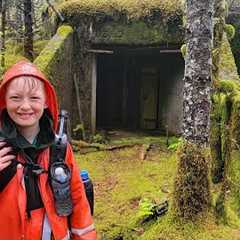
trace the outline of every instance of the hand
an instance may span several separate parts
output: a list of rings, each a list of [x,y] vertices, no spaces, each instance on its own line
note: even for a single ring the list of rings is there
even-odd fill
[[[12,148],[4,145],[6,145],[6,142],[2,141],[1,143],[0,141],[0,172],[4,169],[11,164],[11,162],[16,156],[9,153],[12,151]]]

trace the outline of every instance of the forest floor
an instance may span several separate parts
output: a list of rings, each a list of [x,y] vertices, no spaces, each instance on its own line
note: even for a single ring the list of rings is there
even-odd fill
[[[173,185],[175,173],[177,165],[177,156],[175,151],[167,148],[167,142],[166,138],[152,135],[136,134],[130,134],[123,132],[112,132],[109,140],[108,145],[113,146],[126,146],[104,151],[98,151],[81,154],[75,153],[76,159],[81,169],[87,169],[94,184],[95,195],[94,218],[95,223],[98,234],[98,239],[107,240],[126,240],[130,239],[149,240],[211,240],[215,239],[222,240],[240,240],[240,218],[231,212],[229,219],[226,224],[217,224],[214,214],[210,213],[207,217],[194,224],[190,223],[180,223],[176,221],[172,214],[172,206],[171,202],[173,190]],[[167,200],[169,204],[167,213],[146,222],[141,221],[144,214],[150,214],[145,207],[150,203],[157,205],[162,203]],[[172,136],[169,140],[170,145],[177,140]]]

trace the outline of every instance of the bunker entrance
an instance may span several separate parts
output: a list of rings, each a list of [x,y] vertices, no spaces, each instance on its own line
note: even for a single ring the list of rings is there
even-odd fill
[[[164,51],[159,49],[129,50],[115,51],[111,54],[99,54],[97,57],[97,80],[96,113],[96,124],[97,128],[105,129],[118,128],[132,130],[165,130],[166,126],[174,132],[178,132],[178,128],[181,116],[182,107],[181,106],[182,81],[184,65],[184,62],[179,52],[174,50]]]

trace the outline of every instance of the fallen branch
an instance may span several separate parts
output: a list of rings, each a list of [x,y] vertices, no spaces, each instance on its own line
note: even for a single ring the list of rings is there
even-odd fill
[[[88,143],[84,141],[80,140],[72,140],[72,142],[71,142],[73,146],[74,151],[78,151],[82,153],[85,153],[99,151],[108,151],[120,149],[124,148],[138,146],[142,144],[137,144],[135,143],[131,144],[113,145],[107,145],[95,143]]]

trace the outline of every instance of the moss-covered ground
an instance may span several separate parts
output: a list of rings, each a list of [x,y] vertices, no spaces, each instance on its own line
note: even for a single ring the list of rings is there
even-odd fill
[[[147,136],[146,135],[138,136],[135,135],[130,137],[126,137],[120,139],[116,138],[109,143],[116,144],[135,143],[135,146],[116,149],[109,151],[103,151],[81,154],[76,153],[76,159],[81,169],[87,169],[94,183],[95,191],[95,208],[94,217],[95,223],[98,233],[98,239],[109,240],[133,239],[150,240],[211,240],[215,239],[222,240],[235,240],[240,239],[240,220],[237,215],[237,201],[236,194],[238,190],[229,194],[228,209],[229,207],[227,224],[217,224],[213,213],[210,212],[208,216],[194,224],[178,222],[173,216],[172,206],[171,201],[173,188],[173,184],[177,163],[177,156],[175,151],[167,149],[165,137]],[[167,213],[157,219],[141,224],[139,220],[139,202],[146,198],[152,202],[159,203],[167,199],[169,200],[169,209]],[[146,157],[143,161],[142,152],[150,142],[152,144],[150,148],[146,153]],[[218,186],[211,187],[213,192],[217,190]],[[174,137],[169,139],[170,144],[175,141]],[[239,154],[236,152],[234,158],[239,159]]]

